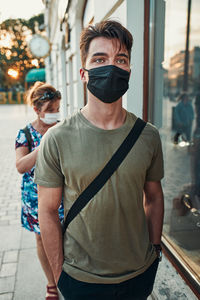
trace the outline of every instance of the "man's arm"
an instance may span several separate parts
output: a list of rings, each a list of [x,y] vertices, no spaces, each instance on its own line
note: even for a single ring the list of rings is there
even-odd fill
[[[57,283],[62,270],[63,258],[63,248],[62,233],[61,226],[58,213],[58,209],[61,203],[63,187],[53,188],[49,188],[42,186],[38,186],[38,205],[39,223],[41,232],[41,236],[44,246],[44,248],[48,258],[54,275],[55,281]]]
[[[144,199],[144,208],[148,224],[149,234],[151,243],[154,244],[160,244],[163,224],[164,210],[164,200],[163,193],[160,181],[147,181],[145,182],[144,191],[145,196]]]

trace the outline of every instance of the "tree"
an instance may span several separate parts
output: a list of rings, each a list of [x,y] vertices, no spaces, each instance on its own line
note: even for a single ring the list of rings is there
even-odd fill
[[[19,83],[24,85],[24,80],[27,72],[35,66],[34,62],[38,63],[38,67],[44,67],[44,61],[42,58],[35,61],[28,49],[28,41],[35,32],[36,25],[40,26],[40,25],[44,23],[44,14],[40,14],[35,16],[28,20],[22,19],[8,19],[3,22],[0,26],[0,65],[1,81],[1,85],[8,88],[15,83]],[[8,75],[8,69],[13,69],[18,72],[18,79],[14,79]]]

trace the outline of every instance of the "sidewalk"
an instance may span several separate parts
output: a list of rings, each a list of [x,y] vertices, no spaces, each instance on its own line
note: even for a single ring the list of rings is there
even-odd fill
[[[17,131],[19,128],[23,128],[27,121],[33,119],[34,115],[31,109],[27,108],[23,105],[0,105],[0,126],[1,130],[0,141],[0,157],[1,161],[0,184],[0,266],[0,300],[15,300],[44,299],[46,281],[37,257],[35,245],[35,238],[34,234],[22,229],[20,223],[20,209],[21,205],[20,200],[20,187],[21,177],[17,172],[15,166],[15,154],[14,143]]]

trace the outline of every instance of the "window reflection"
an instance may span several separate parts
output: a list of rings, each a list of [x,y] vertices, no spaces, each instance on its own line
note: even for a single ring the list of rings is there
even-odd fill
[[[165,196],[165,207],[164,236],[173,247],[185,263],[195,276],[196,280],[200,282],[200,174],[200,17],[200,1],[196,0],[191,0],[190,24],[188,35],[188,49],[186,48],[187,30],[188,6],[189,0],[166,0],[165,48],[163,114],[163,127],[161,130],[162,141],[165,154],[165,180],[163,185]],[[187,85],[185,85],[185,72],[187,72]],[[187,69],[185,59],[186,53],[188,56]]]

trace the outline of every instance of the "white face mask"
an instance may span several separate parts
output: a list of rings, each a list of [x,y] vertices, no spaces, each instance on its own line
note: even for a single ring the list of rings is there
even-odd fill
[[[60,113],[45,113],[45,117],[43,118],[40,117],[40,121],[41,120],[46,124],[50,125],[51,124],[56,123],[60,116]]]

